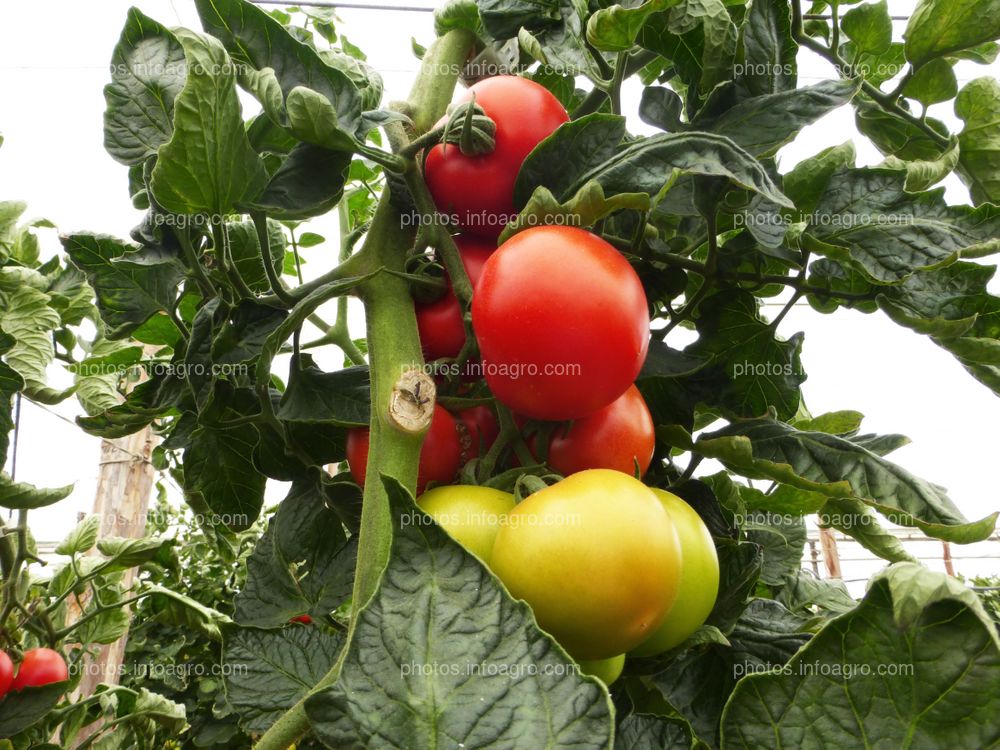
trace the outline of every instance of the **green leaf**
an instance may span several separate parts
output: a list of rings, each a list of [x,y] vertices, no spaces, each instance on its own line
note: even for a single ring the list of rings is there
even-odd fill
[[[698,738],[714,747],[718,747],[719,720],[727,699],[742,675],[765,669],[781,668],[808,639],[808,635],[800,632],[805,620],[792,614],[774,600],[754,599],[746,609],[728,637],[729,645],[715,643],[685,651],[670,661],[666,669],[653,676],[652,680],[667,700],[690,724]],[[764,743],[760,747],[773,747]]]
[[[599,50],[617,52],[631,50],[642,27],[649,16],[680,4],[685,0],[648,0],[634,7],[615,5],[601,9],[591,15],[587,22],[586,33],[588,42]]]
[[[819,521],[821,525],[835,529],[853,538],[867,550],[877,556],[890,562],[915,561],[914,557],[906,550],[900,539],[882,526],[873,510],[859,500],[852,498],[836,498],[828,500],[820,512]]]
[[[0,703],[0,736],[10,738],[29,728],[46,717],[59,702],[69,686],[69,682],[63,681],[39,687],[30,687],[10,693]]]
[[[292,626],[276,630],[264,630],[253,628],[233,628],[227,631],[224,640],[223,662],[226,667],[226,698],[240,717],[240,726],[247,732],[260,733],[265,731],[290,708],[305,696],[333,666],[343,645],[344,637],[340,634],[333,634],[319,627],[302,627]]]
[[[590,182],[583,186],[575,195],[565,202],[559,202],[545,186],[539,186],[519,214],[502,232],[498,241],[501,244],[518,232],[532,227],[551,225],[590,227],[603,218],[618,211],[629,209],[646,212],[649,208],[649,196],[639,193],[622,193],[607,199],[599,182]]]
[[[38,488],[33,485],[13,481],[7,473],[0,473],[0,507],[11,509],[35,509],[51,505],[69,496],[74,488],[74,484],[58,488]]]
[[[0,465],[6,464],[10,442],[10,433],[14,428],[14,401],[16,394],[24,388],[24,380],[16,371],[4,362],[0,362]],[[13,338],[0,332],[0,349],[4,349],[13,344]]]
[[[894,156],[888,156],[880,167],[905,170],[907,175],[905,189],[910,192],[918,192],[926,190],[943,180],[958,168],[960,164],[960,143],[958,137],[952,137],[950,146],[937,158],[930,160],[912,160],[906,161]]]
[[[254,207],[264,211],[272,218],[282,220],[301,220],[321,215],[332,209],[342,197],[351,161],[350,152],[336,151],[306,143],[301,143],[294,147],[271,177],[264,191],[254,202]]]
[[[625,717],[620,723],[616,732],[614,750],[688,750],[692,745],[692,731],[685,721],[650,714],[634,713]]]
[[[880,284],[897,284],[913,273],[950,265],[965,252],[982,253],[985,244],[994,249],[1000,249],[1000,213],[988,205],[976,210],[966,206],[947,206],[941,190],[914,194],[905,191],[906,173],[886,169],[868,168],[864,169],[843,169],[833,174],[809,221],[808,234],[822,241],[810,247],[817,252],[847,264],[863,273],[870,281]]]
[[[98,540],[96,545],[99,552],[109,560],[107,570],[122,570],[145,564],[157,560],[164,550],[176,545],[176,540],[158,537],[130,538],[110,537],[106,536]]]
[[[903,95],[916,100],[926,106],[949,101],[957,95],[958,91],[957,79],[951,63],[944,59],[936,59],[919,68],[903,89]]]
[[[723,0],[685,0],[663,14],[651,16],[644,25],[638,41],[644,47],[672,61],[684,83],[705,94],[721,83],[731,80],[738,39],[737,29]]]
[[[760,318],[758,301],[748,292],[733,289],[711,296],[701,304],[696,324],[700,339],[686,349],[685,353],[708,362],[708,369],[718,372],[718,381],[727,383],[723,389],[714,393],[711,405],[717,405],[740,417],[759,416],[766,413],[769,407],[775,408],[780,418],[789,420],[799,409],[800,387],[805,378],[800,358],[803,336],[799,334],[786,341],[778,340],[772,327]]]
[[[760,546],[754,543],[726,541],[716,543],[720,569],[719,590],[715,605],[706,622],[716,627],[725,634],[730,632],[744,613],[758,582],[763,562],[763,552]]]
[[[794,90],[797,82],[797,63],[798,45],[793,39],[791,27],[791,16],[789,4],[783,0],[754,0],[746,21],[741,30],[743,55],[741,71],[737,78],[737,82],[745,97],[754,97]]]
[[[838,79],[824,82],[812,86],[756,97],[743,101],[717,117],[706,120],[699,117],[693,125],[696,129],[709,131],[727,137],[754,156],[758,157],[773,156],[780,148],[793,140],[801,129],[851,101],[860,89],[860,81]]]
[[[585,19],[589,12],[586,4],[575,0],[560,0],[557,9],[559,21],[553,25],[537,18],[524,28],[517,35],[522,52],[540,62],[545,70],[562,75],[582,75],[594,81],[604,80],[604,74],[595,59],[595,53],[585,43]]]
[[[854,43],[856,49],[864,53],[877,55],[887,52],[892,42],[893,30],[887,0],[880,0],[880,2],[862,4],[846,12],[841,21],[841,29]]]
[[[53,331],[61,326],[61,320],[57,312],[51,308],[49,295],[25,285],[8,297],[5,310],[0,315],[0,328],[17,342],[4,356],[6,363],[22,377],[27,388],[45,388],[47,366],[53,361],[55,354],[53,339]]]
[[[1000,38],[1000,0],[920,0],[909,21],[904,35],[906,58],[917,67],[935,58],[969,49]]]
[[[314,732],[327,745],[344,748],[465,746],[470,747],[567,747],[611,750],[612,707],[604,688],[596,679],[581,677],[555,642],[537,629],[526,603],[513,601],[482,565],[433,523],[405,523],[414,514],[423,515],[398,482],[384,478],[395,522],[390,558],[375,594],[361,611],[337,682],[306,699],[306,712]],[[503,676],[486,673],[493,668],[507,670]]]
[[[261,100],[265,110],[274,121],[290,129],[301,140],[308,140],[292,125],[286,107],[293,90],[311,91],[329,104],[333,119],[326,124],[339,131],[348,142],[362,124],[362,97],[350,76],[338,66],[325,61],[315,48],[294,38],[282,25],[261,9],[241,0],[196,0],[195,4],[205,30],[221,40],[235,61],[260,71],[269,70],[271,92]]]
[[[743,528],[747,535],[747,540],[761,546],[763,553],[763,561],[760,578],[763,583],[772,586],[778,586],[798,571],[802,562],[807,536],[804,518],[777,513],[757,513],[749,516]]]
[[[326,504],[327,494],[322,483],[313,478],[293,483],[288,495],[282,502],[247,562],[246,584],[236,597],[234,618],[240,625],[270,628],[285,626],[295,615],[308,614],[317,619],[325,617],[352,595],[357,540],[348,541],[335,511]]]
[[[896,157],[906,161],[918,160],[931,161],[938,159],[944,150],[939,143],[914,124],[860,96],[855,100],[856,112],[856,123],[858,130],[870,140],[883,155]],[[943,137],[947,139],[950,135],[947,125],[930,116],[925,122]]]
[[[1000,702],[1000,656],[996,630],[973,593],[954,579],[915,564],[900,563],[877,575],[859,607],[832,620],[779,672],[749,675],[736,686],[722,717],[722,745],[727,748],[856,746],[859,737],[890,747],[989,747],[1000,733],[997,718]]]
[[[860,428],[865,415],[857,411],[843,410],[845,411],[829,412],[816,417],[810,417],[803,419],[797,419],[791,422],[795,428],[804,431],[814,431],[837,435],[850,435],[856,433]]]
[[[242,278],[253,291],[260,293],[270,292],[270,286],[264,266],[255,224],[251,221],[229,222],[226,227],[229,235],[231,257]],[[280,274],[285,252],[285,237],[279,222],[268,219],[267,223],[269,251],[272,262],[272,268]]]
[[[177,261],[165,259],[160,263],[150,264],[131,262],[141,251],[135,246],[106,235],[78,233],[61,237],[62,243],[71,260],[87,277],[96,294],[98,307],[109,338],[117,339],[126,338],[152,317],[162,318],[171,327],[175,343],[181,334],[169,319],[169,312],[173,307],[177,292],[177,287],[183,277],[183,269]]]
[[[517,36],[518,30],[523,26],[540,25],[557,23],[560,19],[558,0],[478,0],[477,4],[483,24],[489,35],[496,39],[508,39]]]
[[[81,554],[88,551],[94,547],[96,543],[101,524],[101,517],[97,515],[89,515],[80,522],[55,549],[56,554],[67,556]]]
[[[144,586],[144,592],[150,595],[149,601],[152,610],[156,615],[157,621],[170,625],[176,625],[188,631],[193,631],[215,642],[222,641],[222,628],[231,624],[230,618],[218,611],[202,604],[188,596],[156,584],[152,584]]]
[[[786,580],[776,597],[777,600],[795,614],[806,617],[812,616],[814,606],[826,615],[840,615],[854,608],[857,603],[850,595],[844,583],[838,579],[819,579],[801,569],[795,576]]]
[[[930,536],[960,543],[978,541],[992,534],[998,513],[974,522],[967,521],[941,487],[921,479],[859,445],[840,437],[817,432],[803,432],[773,419],[740,421],[717,432],[702,436],[694,448],[707,456],[717,458],[735,471],[751,478],[767,478],[834,498],[856,498],[877,510],[893,522],[905,526],[916,526]]]
[[[277,410],[278,417],[283,420],[310,423],[330,423],[342,426],[361,426],[369,424],[371,416],[369,371],[366,366],[353,367],[333,372],[325,372],[316,366],[311,355],[303,354],[292,362],[288,384]]]
[[[783,190],[794,202],[799,211],[807,215],[814,212],[834,173],[845,167],[854,167],[856,160],[856,150],[853,142],[848,141],[838,146],[831,147],[814,156],[803,160],[789,173],[783,176]]]
[[[725,178],[738,186],[759,194],[779,205],[791,207],[789,199],[782,194],[761,164],[726,137],[702,132],[664,133],[620,145],[614,135],[622,130],[624,124],[621,118],[593,114],[562,126],[534,150],[522,166],[515,189],[516,205],[523,205],[538,184],[548,188],[557,200],[566,201],[591,181],[596,181],[607,196],[629,193],[647,193],[656,204],[683,174]]]
[[[257,472],[252,459],[253,452],[258,440],[258,432],[252,424],[226,429],[199,427],[192,433],[189,445],[185,452],[185,493],[199,495],[222,524],[235,531],[248,529],[257,518],[263,504],[266,478]]]
[[[959,93],[955,103],[955,114],[965,122],[965,127],[959,136],[960,154],[959,174],[968,186],[975,206],[985,203],[1000,204],[1000,84],[995,78],[983,77],[971,81]]]
[[[234,66],[222,45],[216,39],[178,30],[177,37],[183,46],[188,65],[187,79],[174,104],[174,131],[169,142],[160,147],[149,185],[157,203],[169,212],[179,214],[208,214],[216,220],[259,195],[267,182],[267,174],[263,162],[250,145],[242,119],[235,83]]]
[[[119,162],[130,165],[140,164],[172,137],[174,101],[185,84],[186,66],[183,47],[169,30],[134,7],[129,9],[125,25],[111,58],[112,82],[105,87],[104,145],[109,154]]]

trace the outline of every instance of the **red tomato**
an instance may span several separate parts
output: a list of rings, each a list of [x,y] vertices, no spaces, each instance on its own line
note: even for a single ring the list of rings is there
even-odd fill
[[[496,440],[500,431],[498,421],[493,409],[488,406],[482,405],[459,410],[456,415],[458,428],[463,449],[463,462],[479,456],[488,451]]]
[[[560,427],[552,437],[548,453],[548,465],[565,476],[588,469],[612,469],[631,475],[635,472],[634,462],[638,462],[641,477],[647,471],[654,451],[655,440],[653,420],[644,399],[633,384],[617,399],[607,406],[588,416],[573,422],[568,429]]]
[[[602,238],[578,228],[546,226],[524,230],[503,244],[487,261],[474,293],[472,313],[486,380],[496,397],[516,412],[532,418],[556,421],[582,418],[612,403],[633,383],[644,362],[649,342],[649,313],[641,280],[623,256]]]
[[[420,495],[429,482],[449,483],[454,477],[460,467],[461,451],[458,432],[454,418],[441,405],[436,405],[431,425],[426,435],[420,453],[416,493]],[[364,487],[369,449],[370,431],[366,428],[353,428],[348,431],[347,440],[347,458],[352,476],[358,484]]]
[[[445,294],[439,299],[429,304],[416,304],[415,309],[420,340],[426,360],[457,357],[465,342],[465,331],[460,304],[449,282]],[[460,251],[464,267],[474,286],[488,258],[496,249],[494,244],[478,238],[461,236],[455,238]]]
[[[14,664],[7,653],[0,651],[0,700],[4,697],[10,689],[14,680]]]
[[[312,623],[312,617],[308,614],[303,614],[294,617],[290,619],[290,622],[295,623],[299,623],[303,624],[308,625]]]
[[[476,103],[496,123],[495,148],[488,154],[466,155],[455,145],[436,145],[428,153],[424,168],[426,182],[439,210],[456,218],[459,224],[466,232],[492,238],[497,237],[508,221],[516,215],[513,198],[515,180],[525,158],[538,144],[569,119],[568,114],[555,96],[538,83],[516,76],[497,76],[475,83],[458,101],[469,102],[474,94]]]
[[[36,687],[67,680],[69,675],[66,663],[61,654],[49,648],[34,648],[25,652],[24,656],[12,685],[12,690],[17,691],[27,687]]]

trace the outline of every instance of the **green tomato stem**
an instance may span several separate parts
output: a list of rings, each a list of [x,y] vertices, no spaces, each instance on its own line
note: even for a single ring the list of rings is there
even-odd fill
[[[324,689],[337,680],[357,623],[357,615],[375,592],[380,576],[388,560],[392,534],[387,496],[379,473],[393,476],[413,490],[415,486],[421,435],[411,435],[391,425],[388,415],[388,401],[404,368],[422,363],[413,305],[406,280],[397,274],[385,273],[363,285],[359,291],[366,307],[372,379],[372,416],[368,471],[363,503],[351,622],[344,650],[335,665],[308,694]],[[455,29],[440,37],[426,53],[410,98],[409,112],[417,135],[426,131],[442,116],[453,95],[458,74],[476,40],[470,32]],[[406,253],[412,242],[386,192],[382,197],[362,250],[337,268],[354,263],[403,272]],[[305,705],[307,695],[276,721],[254,746],[259,750],[285,750],[309,731]]]

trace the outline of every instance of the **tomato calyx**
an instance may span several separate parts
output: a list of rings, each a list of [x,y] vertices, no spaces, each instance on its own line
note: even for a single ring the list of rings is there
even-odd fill
[[[443,149],[447,150],[449,144],[457,145],[464,155],[473,156],[491,153],[496,145],[496,125],[475,102],[475,93],[470,101],[457,105],[444,124],[441,140]]]

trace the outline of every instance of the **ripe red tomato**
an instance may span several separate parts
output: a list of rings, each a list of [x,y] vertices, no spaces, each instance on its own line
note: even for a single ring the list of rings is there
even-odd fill
[[[558,428],[551,438],[547,462],[553,469],[566,476],[583,470],[599,468],[612,469],[634,476],[637,461],[641,477],[648,469],[655,447],[654,423],[645,401],[636,387],[632,385],[617,399],[607,406],[588,416],[575,421],[567,427]]]
[[[34,648],[25,652],[12,685],[12,690],[17,691],[27,687],[36,687],[68,680],[68,669],[66,663],[61,654],[49,648]]]
[[[415,305],[415,310],[420,340],[426,359],[454,358],[459,354],[465,342],[465,331],[460,304],[449,282],[445,294],[439,299],[431,303]],[[493,243],[472,236],[461,236],[455,238],[462,258],[463,264],[471,282],[475,285],[488,258],[496,249]]]
[[[291,618],[289,622],[295,623],[299,623],[303,624],[308,625],[312,624],[312,617],[308,614],[303,614]]]
[[[426,182],[438,208],[444,213],[455,216],[459,224],[466,232],[492,238],[497,237],[508,221],[516,215],[513,198],[515,180],[525,158],[538,144],[569,119],[567,112],[553,94],[537,83],[517,76],[496,76],[473,85],[458,101],[469,102],[474,94],[476,103],[496,123],[495,148],[490,154],[466,155],[455,145],[436,145],[428,152],[424,168]]]
[[[441,405],[436,405],[430,428],[426,434],[420,453],[416,493],[421,493],[429,482],[449,483],[454,477],[460,467],[461,451],[458,431],[453,417]],[[358,484],[364,486],[369,449],[370,431],[366,428],[353,428],[348,431],[347,442],[347,458],[352,476]]]
[[[577,228],[546,226],[524,230],[503,244],[487,261],[475,290],[472,307],[473,321],[482,357],[485,378],[496,397],[514,411],[531,418],[557,421],[582,418],[612,403],[633,383],[643,364],[649,344],[649,316],[645,294],[639,277],[618,250],[596,235]]]
[[[492,408],[484,405],[459,410],[456,415],[463,452],[463,462],[486,453],[497,439],[500,430],[497,418]]]
[[[12,661],[7,653],[0,651],[0,699],[2,699],[10,689],[14,680],[14,666]]]

